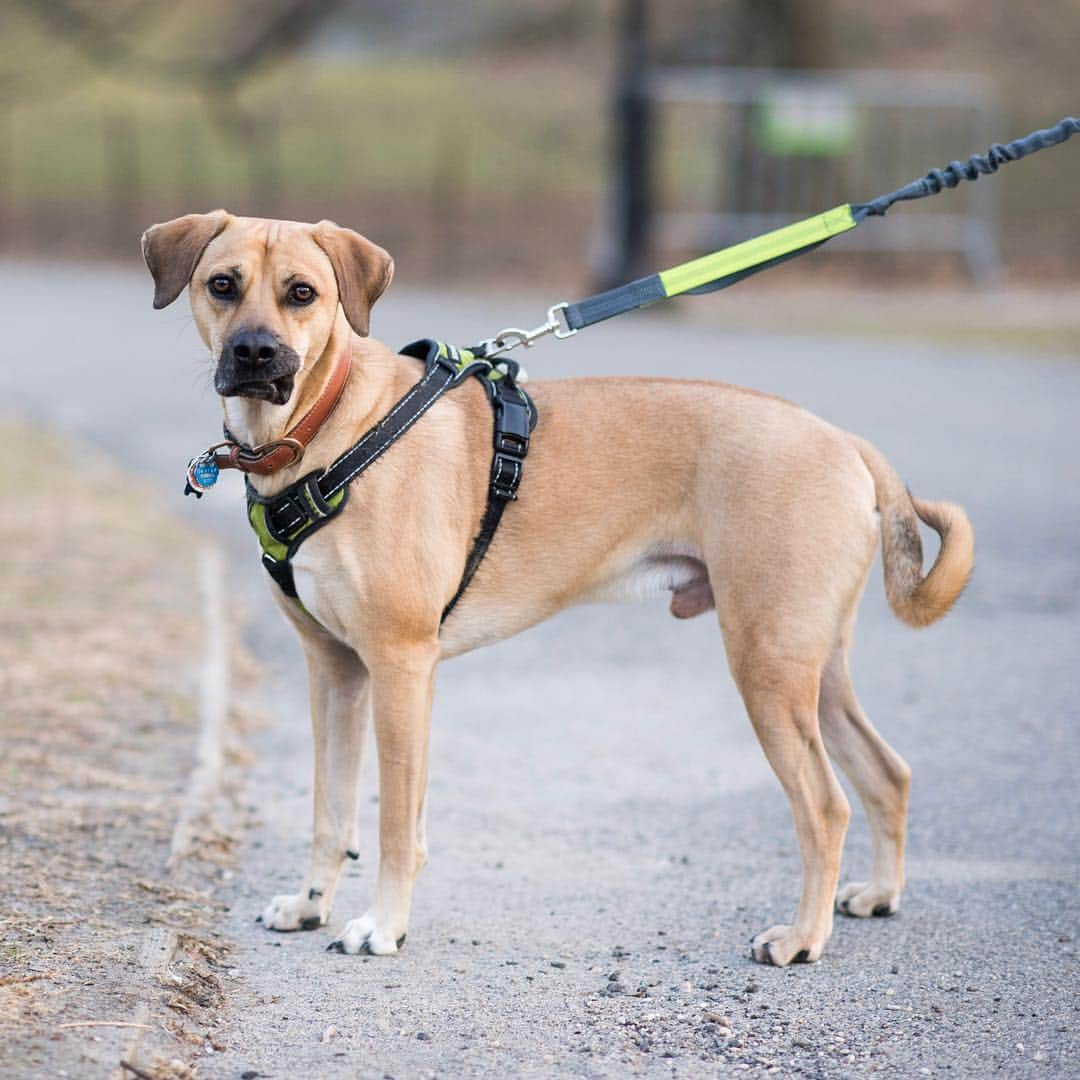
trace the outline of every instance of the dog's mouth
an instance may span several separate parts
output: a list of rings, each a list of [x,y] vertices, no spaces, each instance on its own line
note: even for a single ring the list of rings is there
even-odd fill
[[[256,379],[226,380],[219,377],[215,379],[215,389],[220,396],[225,397],[237,396],[266,401],[276,405],[284,405],[291,396],[295,379],[294,374],[286,374],[272,379]]]
[[[278,356],[269,362],[255,364],[237,359],[227,348],[219,360],[214,376],[214,390],[222,397],[244,397],[277,405],[284,405],[292,395],[296,376],[301,366],[300,358],[294,351],[284,346],[279,346]]]

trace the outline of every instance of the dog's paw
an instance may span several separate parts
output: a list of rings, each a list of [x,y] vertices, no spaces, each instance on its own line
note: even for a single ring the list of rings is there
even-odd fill
[[[278,931],[313,930],[326,924],[328,916],[322,897],[317,894],[313,896],[308,893],[275,896],[255,921],[262,923],[267,929]]]
[[[390,955],[397,953],[406,940],[406,935],[402,933],[396,936],[385,934],[377,926],[373,917],[368,915],[348,921],[340,934],[327,948],[327,950],[346,954]]]
[[[872,916],[884,917],[894,915],[900,908],[900,894],[868,882],[858,882],[845,885],[838,891],[836,899],[836,910],[845,915],[862,918]]]
[[[760,933],[751,940],[752,958],[759,963],[780,967],[785,967],[792,963],[809,963],[816,962],[823,952],[825,941],[812,942],[796,934],[792,926],[778,925]]]

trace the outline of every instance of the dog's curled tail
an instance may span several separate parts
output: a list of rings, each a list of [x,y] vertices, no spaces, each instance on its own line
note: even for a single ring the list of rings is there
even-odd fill
[[[930,502],[917,499],[907,491],[894,469],[877,449],[861,438],[854,437],[856,446],[874,481],[881,528],[886,596],[895,614],[909,626],[920,627],[932,624],[948,612],[969,581],[974,563],[974,534],[966,514],[960,506],[946,502]],[[921,520],[940,535],[941,545],[936,559],[927,576],[922,576],[923,553],[917,518]]]

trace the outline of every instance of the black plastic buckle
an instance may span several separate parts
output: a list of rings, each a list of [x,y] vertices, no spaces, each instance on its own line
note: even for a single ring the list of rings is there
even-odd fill
[[[289,545],[296,535],[333,514],[334,510],[327,503],[318,482],[324,474],[321,470],[316,470],[301,479],[270,502],[266,519],[268,528],[272,536],[280,542]]]
[[[522,460],[526,456],[529,445],[529,436],[522,436],[516,432],[504,431],[497,431],[495,438],[495,447],[496,451],[512,455]]]
[[[523,471],[522,464],[522,457],[515,454],[496,452],[493,463],[490,488],[491,494],[505,501],[515,501],[517,497],[517,491]]]
[[[290,536],[308,524],[311,516],[308,508],[300,494],[288,493],[276,499],[269,505],[266,520],[268,530],[275,539],[288,545]]]
[[[514,454],[524,458],[528,450],[530,433],[530,418],[529,409],[523,401],[500,396],[495,435],[495,447],[496,451]]]

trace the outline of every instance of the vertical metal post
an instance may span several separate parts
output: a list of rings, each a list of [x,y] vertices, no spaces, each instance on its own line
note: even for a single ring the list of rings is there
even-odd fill
[[[609,288],[641,275],[646,254],[651,212],[650,157],[650,108],[648,80],[648,49],[647,0],[622,0],[620,18],[613,114],[615,133],[609,204],[609,250],[603,254],[599,275],[599,288]]]

